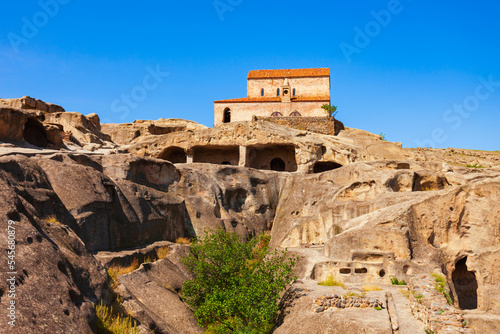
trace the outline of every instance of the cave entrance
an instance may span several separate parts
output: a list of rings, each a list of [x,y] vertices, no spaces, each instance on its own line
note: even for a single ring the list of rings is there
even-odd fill
[[[24,126],[23,137],[27,142],[33,145],[40,147],[47,147],[49,143],[45,130],[42,124],[38,120],[32,118],[28,118]]]
[[[465,257],[458,261],[455,266],[455,269],[452,274],[452,278],[460,309],[477,309],[477,290],[478,286],[475,273],[468,270],[466,263],[467,261],[467,257]]]
[[[282,159],[278,158],[275,158],[271,160],[270,165],[270,169],[276,171],[285,171],[286,167],[285,163]]]
[[[314,164],[313,171],[315,173],[320,173],[335,169],[342,167],[342,165],[335,162],[329,161],[319,161],[321,162],[317,162]]]
[[[265,170],[295,172],[297,169],[297,165],[295,153],[295,148],[293,145],[279,144],[277,145],[259,145],[247,147],[247,161],[246,166],[248,167]]]
[[[160,154],[158,158],[161,159],[169,161],[172,163],[186,163],[187,159],[185,151],[182,148],[178,147],[168,147]]]
[[[197,146],[193,148],[193,162],[218,164],[238,166],[239,162],[239,146]]]

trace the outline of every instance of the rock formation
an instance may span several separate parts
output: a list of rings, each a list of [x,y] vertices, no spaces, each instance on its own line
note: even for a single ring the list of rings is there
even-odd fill
[[[118,278],[118,290],[126,310],[139,323],[143,334],[155,329],[157,333],[201,332],[191,311],[178,297],[182,282],[191,277],[179,261],[189,248],[174,241],[203,235],[207,229],[222,228],[248,238],[271,230],[271,247],[287,249],[301,258],[296,270],[300,280],[292,285],[283,298],[275,333],[307,332],[421,333],[425,327],[436,332],[447,332],[449,326],[462,326],[463,333],[497,331],[500,327],[499,297],[500,229],[500,169],[498,153],[455,149],[407,149],[362,130],[345,128],[336,136],[295,129],[265,121],[235,122],[210,128],[184,120],[137,121],[130,124],[101,124],[97,115],[73,113],[27,98],[0,101],[0,161],[1,187],[0,226],[5,232],[10,221],[15,221],[16,248],[17,332],[32,332],[43,325],[51,332],[95,332],[96,320],[92,304],[110,299],[105,268],[115,264],[127,265],[137,259],[144,263],[160,247],[168,247],[169,255]],[[408,291],[423,288],[427,297],[405,297],[401,290],[390,286],[393,278],[412,283]],[[0,286],[0,305],[5,311],[9,305],[8,286]],[[332,299],[341,304],[342,300],[360,299],[349,308],[332,307]],[[332,278],[345,287],[323,287],[316,284]],[[346,298],[362,292],[365,285],[375,285],[378,289],[366,290],[366,297]],[[443,287],[430,286],[433,274],[443,278]],[[431,309],[443,302],[446,292],[452,305]],[[1,245],[8,245],[8,234],[0,234]],[[380,301],[381,310],[373,309],[371,299]],[[8,273],[7,262],[2,260],[1,270]]]

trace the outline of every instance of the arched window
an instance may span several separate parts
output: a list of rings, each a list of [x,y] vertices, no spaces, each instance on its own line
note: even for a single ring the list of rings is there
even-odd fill
[[[301,117],[301,114],[296,110],[292,112],[292,114],[291,112],[289,116],[294,117]]]
[[[280,96],[280,90],[281,89],[277,88],[277,96]]]
[[[296,94],[296,90],[294,87],[292,92],[293,96],[297,95]]]
[[[262,87],[261,92],[261,96],[264,96],[264,90]]]
[[[271,115],[271,117],[282,117],[283,115],[279,112],[273,112]]]
[[[231,120],[231,112],[229,108],[227,108],[224,110],[223,121],[225,123],[229,123]]]

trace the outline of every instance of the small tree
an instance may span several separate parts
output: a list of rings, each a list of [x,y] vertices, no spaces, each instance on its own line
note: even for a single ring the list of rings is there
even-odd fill
[[[333,117],[335,117],[338,111],[337,110],[337,106],[333,105],[325,104],[321,107],[327,112],[328,116]]]
[[[202,239],[191,244],[191,253],[183,259],[183,263],[195,274],[195,279],[184,282],[181,294],[185,301],[194,311],[200,326],[207,328],[212,333],[240,332],[245,333],[269,333],[272,329],[274,320],[278,312],[278,305],[279,295],[292,280],[297,278],[291,273],[296,261],[296,257],[286,257],[286,251],[280,251],[268,252],[269,236],[265,234],[246,242],[240,241],[240,237],[234,233],[227,233],[220,228],[216,231],[209,233]]]

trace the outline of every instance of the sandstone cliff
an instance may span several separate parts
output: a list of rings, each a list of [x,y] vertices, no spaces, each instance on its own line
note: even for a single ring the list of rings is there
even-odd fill
[[[285,248],[301,257],[296,271],[300,279],[285,295],[276,333],[307,332],[335,333],[345,331],[372,333],[423,332],[423,326],[438,333],[458,325],[463,333],[496,331],[500,328],[499,297],[500,229],[500,166],[498,153],[466,150],[407,149],[362,130],[345,128],[336,137],[262,121],[229,123],[213,128],[182,120],[137,121],[130,124],[101,124],[96,114],[86,116],[36,104],[25,98],[4,104],[0,110],[0,204],[0,227],[6,231],[9,220],[16,222],[18,333],[34,332],[42,325],[50,332],[95,332],[95,313],[91,304],[110,299],[105,266],[147,259],[159,247],[168,247],[169,255],[119,278],[118,287],[125,308],[140,324],[144,334],[155,328],[157,333],[200,332],[192,313],[177,296],[183,281],[191,276],[179,262],[188,247],[173,243],[179,238],[202,236],[206,229],[222,228],[248,238],[270,230],[272,247]],[[361,294],[364,284],[376,285],[381,291],[368,292],[367,298],[383,300],[384,309],[380,311],[314,304],[324,295]],[[445,295],[429,292],[428,303],[407,297],[390,285],[393,277],[413,283],[405,291],[424,291],[430,274],[442,275],[453,305],[432,310]],[[346,287],[318,287],[317,283],[332,276]],[[9,302],[7,287],[0,286],[0,306],[5,310]],[[0,234],[0,243],[7,245],[7,234]],[[0,269],[8,273],[5,260]]]

